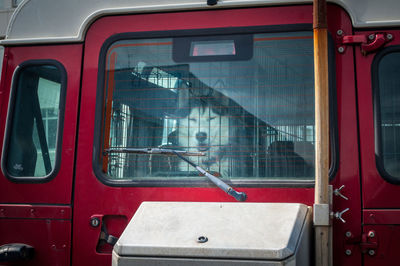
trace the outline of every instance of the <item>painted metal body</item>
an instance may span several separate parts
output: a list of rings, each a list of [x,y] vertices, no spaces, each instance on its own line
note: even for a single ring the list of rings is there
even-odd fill
[[[84,41],[84,36],[90,24],[98,18],[107,15],[140,13],[197,10],[206,10],[224,8],[235,8],[240,7],[263,6],[289,5],[298,4],[311,4],[312,0],[222,0],[218,1],[218,5],[208,6],[206,1],[198,1],[178,0],[172,2],[168,0],[137,1],[123,0],[111,1],[103,0],[90,0],[84,2],[76,0],[64,1],[57,2],[49,0],[30,0],[24,2],[18,7],[11,20],[6,36],[5,44],[22,43],[75,42]],[[387,0],[378,2],[373,0],[364,1],[344,0],[331,0],[331,2],[343,7],[350,15],[354,26],[361,28],[379,26],[392,26],[399,25],[400,21],[398,14],[398,2],[395,0]],[[44,23],[44,21],[51,22],[53,23]]]
[[[11,22],[6,39],[2,42],[6,47],[0,87],[0,138],[3,142],[14,72],[25,61],[43,59],[54,59],[63,64],[67,73],[67,90],[60,169],[56,177],[48,182],[40,183],[22,183],[10,181],[1,172],[0,179],[0,245],[11,243],[24,243],[35,247],[36,255],[33,261],[29,261],[24,265],[110,265],[112,245],[98,245],[102,227],[90,223],[95,219],[106,225],[109,234],[118,238],[142,201],[229,202],[235,200],[215,187],[120,187],[104,185],[94,173],[92,164],[95,130],[96,100],[100,51],[104,42],[115,34],[129,32],[142,32],[273,25],[312,24],[312,6],[301,1],[221,1],[214,7],[208,7],[205,1],[190,3],[186,1],[155,1],[142,7],[131,1],[60,1],[62,6],[54,1],[37,1],[31,0],[20,5]],[[400,45],[400,32],[398,28],[385,28],[399,24],[397,1],[387,1],[387,5],[379,1],[338,1],[328,6],[328,29],[335,47],[336,101],[331,101],[336,107],[338,140],[336,149],[338,153],[337,170],[331,181],[334,190],[346,185],[340,192],[349,199],[333,195],[333,212],[340,212],[349,208],[342,216],[346,223],[333,219],[333,255],[334,265],[395,265],[397,261],[399,227],[400,187],[384,180],[376,169],[371,77],[371,66],[376,52],[364,55],[359,47],[343,45],[343,35],[375,33],[361,28],[380,27],[378,31],[392,34],[394,39],[383,47]],[[311,206],[314,199],[314,188],[293,186],[277,187],[272,185],[260,187],[240,187],[248,196],[248,202],[286,202],[301,203]],[[359,244],[362,234],[374,231],[379,242],[374,255],[369,255]],[[72,7],[79,7],[82,13],[74,13]],[[55,23],[44,23],[52,18]],[[71,14],[78,16],[72,19]]]

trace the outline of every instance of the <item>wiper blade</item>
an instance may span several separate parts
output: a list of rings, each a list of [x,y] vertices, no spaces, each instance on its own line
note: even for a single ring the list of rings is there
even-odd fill
[[[197,165],[188,159],[184,157],[180,154],[174,151],[173,151],[177,156],[183,160],[188,163],[196,169],[202,174],[204,175],[218,187],[234,198],[239,201],[244,201],[247,199],[247,195],[243,192],[238,192],[233,188],[224,182],[220,179],[209,173],[201,167]]]
[[[205,156],[205,153],[201,152],[190,152],[183,150],[179,150],[160,148],[110,148],[105,150],[105,152],[110,154],[113,153],[123,153],[144,154],[152,154],[169,155],[173,156],[177,154],[188,156]]]
[[[110,148],[105,150],[105,152],[110,154],[113,153],[122,153],[145,154],[152,154],[172,156],[175,155],[189,164],[195,168],[199,172],[205,176],[211,181],[218,187],[234,198],[239,201],[244,201],[247,199],[247,195],[243,192],[238,192],[220,179],[209,173],[201,167],[197,165],[193,162],[183,156],[183,155],[188,156],[205,156],[205,153],[201,152],[190,152],[182,150],[169,149],[161,148]]]

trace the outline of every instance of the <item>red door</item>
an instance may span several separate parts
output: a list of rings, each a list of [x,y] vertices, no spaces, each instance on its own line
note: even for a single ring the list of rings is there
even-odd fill
[[[366,237],[367,246],[364,257],[365,265],[395,265],[397,260],[399,244],[397,240],[400,235],[400,214],[399,210],[400,200],[397,195],[400,191],[399,174],[398,170],[399,160],[399,142],[400,138],[398,126],[399,115],[398,110],[398,102],[399,68],[398,63],[399,56],[400,32],[396,30],[385,30],[383,31],[376,31],[356,32],[357,35],[371,36],[371,40],[383,41],[381,46],[367,54],[363,54],[360,48],[356,48],[358,95],[359,109],[362,185],[363,213],[363,231]]]
[[[104,17],[93,23],[87,33],[85,42],[74,195],[73,242],[72,265],[86,264],[107,265],[111,263],[112,246],[142,201],[235,201],[231,197],[200,175],[188,164],[175,157],[145,153],[150,148],[176,149],[196,153],[204,153],[205,157],[189,156],[190,160],[220,177],[238,190],[247,194],[249,202],[300,202],[313,205],[314,130],[312,36],[312,6],[287,7],[256,8]],[[361,253],[355,248],[346,257],[345,232],[361,235],[361,212],[356,115],[356,98],[352,49],[343,54],[335,53],[339,40],[336,31],[352,32],[350,20],[338,6],[329,6],[329,16],[332,46],[332,85],[336,84],[336,90],[332,90],[332,133],[332,183],[336,189],[345,184],[341,192],[350,199],[334,196],[334,211],[350,210],[342,215],[346,222],[334,221],[335,247],[335,265],[361,265]]]
[[[61,45],[54,46],[14,47],[5,49],[5,62],[2,75],[0,120],[2,147],[2,172],[0,176],[0,245],[20,243],[34,247],[34,258],[23,262],[14,262],[20,265],[70,265],[72,222],[72,191],[77,119],[82,45]]]

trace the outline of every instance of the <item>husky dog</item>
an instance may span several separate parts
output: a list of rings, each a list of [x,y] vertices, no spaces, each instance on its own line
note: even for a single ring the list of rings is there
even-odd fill
[[[178,145],[190,152],[203,152],[207,156],[201,156],[197,158],[193,157],[191,159],[201,166],[209,171],[218,173],[223,176],[227,176],[229,172],[229,161],[227,160],[226,153],[230,145],[229,126],[229,117],[214,109],[209,105],[198,105],[200,106],[191,107],[187,115],[178,119]],[[191,166],[184,162],[180,162],[178,168],[182,171],[192,171]]]
[[[190,113],[185,117],[179,119],[178,141],[178,145],[185,148],[187,151],[196,152],[202,152],[206,154],[197,158],[190,158],[202,167],[212,172],[216,172],[223,176],[229,175],[228,174],[229,163],[225,155],[225,153],[230,144],[229,137],[229,117],[217,113],[209,106],[198,106],[190,109]],[[192,170],[188,164],[182,161],[179,165],[179,170],[187,171]]]

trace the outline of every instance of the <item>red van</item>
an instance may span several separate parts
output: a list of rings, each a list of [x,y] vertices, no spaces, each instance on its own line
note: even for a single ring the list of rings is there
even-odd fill
[[[112,248],[142,202],[236,202],[235,198],[224,192],[195,168],[203,169],[238,193],[246,193],[248,203],[299,203],[312,206],[314,199],[315,139],[312,2],[296,0],[288,1],[248,0],[212,1],[162,0],[135,1],[129,0],[41,1],[27,0],[16,9],[2,44],[5,48],[0,88],[0,144],[2,148],[0,182],[0,265],[111,265]],[[374,1],[328,0],[330,127],[330,183],[333,188],[332,213],[337,219],[333,219],[333,265],[397,265],[400,242],[400,116],[400,5],[396,0]]]

